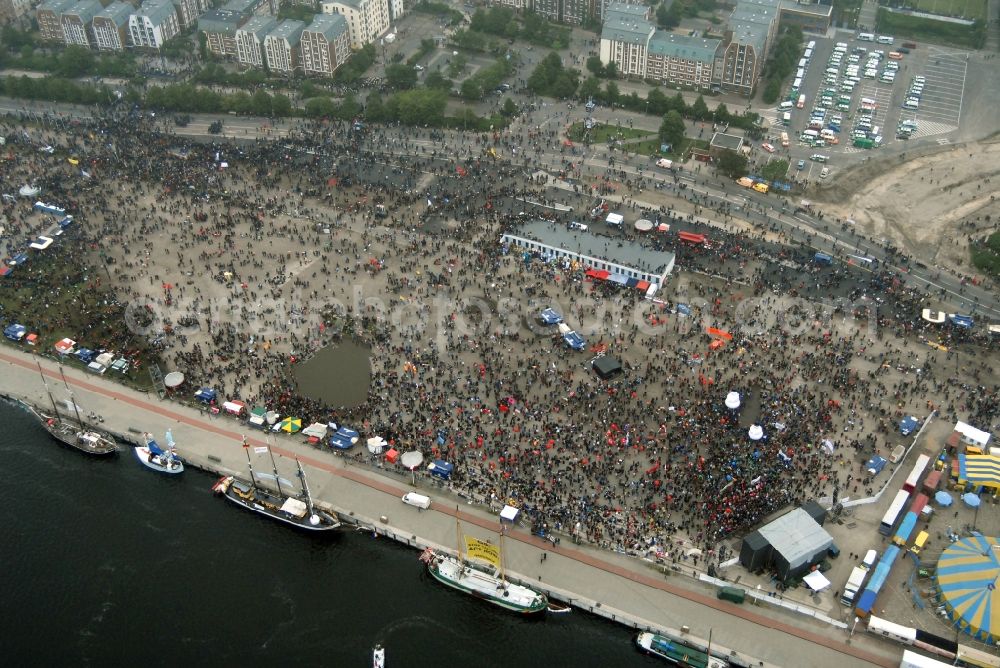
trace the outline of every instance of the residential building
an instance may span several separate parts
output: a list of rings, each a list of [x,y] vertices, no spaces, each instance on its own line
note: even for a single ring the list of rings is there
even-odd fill
[[[407,0],[388,0],[389,7],[388,8],[390,20],[395,21],[403,16],[409,7]]]
[[[259,68],[264,66],[263,49],[264,37],[278,26],[278,21],[270,16],[253,16],[235,31],[235,39],[236,59],[240,64]]]
[[[716,64],[716,83],[724,90],[750,96],[759,77],[766,57],[767,37],[767,26],[759,23],[747,23],[745,24],[730,24],[725,33],[724,45]]]
[[[277,14],[279,4],[278,0],[231,0],[221,7],[221,8],[247,15],[273,15]]]
[[[714,62],[722,44],[720,40],[693,37],[662,31],[657,31],[650,40],[647,50],[646,78],[672,86],[684,86],[697,89],[710,89],[712,84]]]
[[[47,0],[36,8],[36,20],[38,24],[41,40],[51,42],[64,42],[65,35],[61,17],[62,13],[76,4],[76,0]]]
[[[622,3],[612,3],[608,8],[601,35],[599,55],[601,60],[605,65],[614,62],[622,75],[645,78],[646,72],[648,43],[657,29],[649,20],[649,7],[644,5],[633,5]]]
[[[352,49],[359,49],[370,43],[374,42],[380,37],[387,32],[390,26],[388,4],[387,0],[331,0],[322,2],[322,13],[327,14],[342,14],[347,21]]]
[[[321,14],[314,16],[312,23],[301,34],[301,65],[305,75],[331,76],[337,68],[347,60],[351,53],[349,29],[345,18],[339,14]]]
[[[800,2],[796,0],[779,0],[779,20],[782,25],[787,24],[797,25],[805,31],[809,31],[824,35],[832,24],[832,5],[812,3],[808,1]]]
[[[207,0],[171,0],[177,13],[179,25],[183,31],[194,24],[200,15],[206,10]]]
[[[525,0],[508,0],[500,3],[513,8],[529,8],[547,20],[572,25],[580,25],[590,16],[601,11],[600,7],[595,9],[595,0],[533,0],[528,6],[520,7],[515,5],[525,5]],[[596,4],[599,6],[603,4],[599,0]]]
[[[159,49],[167,41],[179,33],[180,27],[176,10],[171,0],[147,0],[144,4],[134,11],[129,18],[129,32],[132,44],[135,48],[142,48]]]
[[[0,24],[6,25],[16,22],[23,17],[27,16],[32,5],[32,0],[0,0]]]
[[[237,30],[248,21],[252,13],[222,8],[210,10],[197,19],[198,31],[204,33],[206,37],[206,47],[212,53],[221,57],[238,57],[237,40]]]
[[[70,45],[76,45],[89,48],[91,44],[91,26],[93,19],[103,8],[98,0],[83,0],[64,10],[61,16],[65,44]]]
[[[92,25],[95,47],[100,50],[122,51],[129,43],[129,16],[134,10],[133,6],[116,0],[95,15]]]
[[[273,72],[290,73],[299,68],[299,49],[301,38],[305,25],[302,21],[294,20],[285,20],[264,37],[264,51],[268,68]]]

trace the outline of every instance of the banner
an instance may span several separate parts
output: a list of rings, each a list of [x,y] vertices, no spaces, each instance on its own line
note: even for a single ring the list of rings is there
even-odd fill
[[[498,568],[500,567],[500,555],[498,547],[489,542],[480,540],[470,536],[465,536],[467,558],[475,558],[488,563],[492,564]]]
[[[254,447],[254,453],[257,454],[264,454],[268,452],[268,448],[266,447]]]

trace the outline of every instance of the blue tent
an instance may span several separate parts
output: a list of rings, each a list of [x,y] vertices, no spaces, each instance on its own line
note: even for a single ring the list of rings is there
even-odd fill
[[[584,349],[586,344],[584,339],[578,334],[574,330],[563,335],[563,338],[567,346],[575,350],[579,351]]]
[[[20,341],[27,334],[27,329],[25,326],[18,324],[12,324],[4,329],[4,336],[13,341]]]
[[[950,322],[955,326],[969,329],[973,327],[974,323],[973,317],[956,314],[949,314],[948,317]]]
[[[95,352],[87,348],[81,348],[74,354],[83,362],[88,364],[93,360],[95,356]]]
[[[554,325],[562,322],[562,316],[551,308],[547,308],[541,312],[540,319],[544,325]]]
[[[60,220],[58,224],[60,228],[65,229],[73,222],[73,216],[67,216],[61,220]]]
[[[887,463],[886,459],[877,455],[869,459],[865,467],[866,470],[870,476],[876,476],[883,470]]]
[[[428,470],[432,476],[435,476],[445,480],[449,479],[454,469],[454,465],[443,460],[433,460],[428,466]]]
[[[676,309],[679,314],[687,316],[691,315],[691,311],[690,307],[686,304],[678,303]]]
[[[214,389],[206,387],[201,387],[195,394],[195,398],[205,403],[210,403],[216,400],[217,396],[217,393]]]
[[[331,437],[329,440],[329,444],[332,448],[342,450],[349,450],[357,441],[359,434],[357,431],[345,426],[340,426]]]
[[[919,421],[914,416],[909,416],[902,419],[900,423],[900,431],[902,435],[907,436],[919,426]]]

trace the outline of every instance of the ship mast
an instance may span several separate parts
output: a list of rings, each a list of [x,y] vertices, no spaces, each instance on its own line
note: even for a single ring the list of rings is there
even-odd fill
[[[69,392],[70,400],[71,403],[78,422],[82,429],[84,424],[80,415],[78,411],[78,408],[72,391],[69,387],[64,374],[61,364],[59,368],[64,384]]]
[[[280,496],[284,497],[284,494],[281,488],[279,475],[276,467],[276,463],[273,456],[273,453],[268,444],[268,453],[272,462],[272,467],[278,492]]]
[[[505,528],[502,520],[500,521],[499,540],[499,568],[501,581],[506,583],[506,580],[504,568],[504,546]]]
[[[307,505],[310,518],[314,515],[314,510],[304,471],[298,459],[296,457],[296,462],[298,469],[298,475],[301,481],[303,492]]]
[[[251,459],[249,453],[249,445],[245,436],[243,436],[243,448],[246,454],[248,461],[249,470],[253,487],[256,489],[257,485],[252,465]]]
[[[53,408],[57,420],[61,420],[56,404],[49,388],[45,379],[44,374],[39,362],[36,359],[36,364],[40,373],[41,378],[47,394],[49,398]]]
[[[456,529],[457,545],[459,561],[464,563],[464,555],[462,546],[462,542],[461,529],[459,519],[459,507],[460,506],[456,505],[456,510],[455,514],[456,522]]]

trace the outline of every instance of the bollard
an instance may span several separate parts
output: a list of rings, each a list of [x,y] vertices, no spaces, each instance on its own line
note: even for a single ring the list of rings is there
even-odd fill
[[[383,515],[381,517],[380,515],[379,521],[383,524],[387,524],[388,520],[387,516]]]
[[[680,628],[681,633],[686,634],[690,632],[690,627],[685,625]]]

